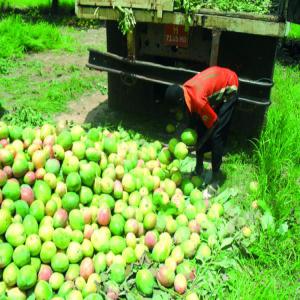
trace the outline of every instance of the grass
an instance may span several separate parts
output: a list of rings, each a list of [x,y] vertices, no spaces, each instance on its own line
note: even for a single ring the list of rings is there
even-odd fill
[[[22,9],[26,8],[41,7],[50,7],[52,1],[50,0],[0,0],[0,6],[7,7],[18,8]],[[75,5],[75,1],[73,0],[59,0],[59,5],[62,6],[73,6]]]
[[[93,73],[88,71],[83,73],[81,69],[74,65],[64,66],[55,64],[50,68],[45,68],[44,64],[35,60],[34,62],[27,62],[23,64],[23,69],[19,68],[22,72],[11,74],[0,78],[0,85],[3,96],[7,99],[4,103],[4,107],[8,109],[13,105],[25,105],[44,113],[52,115],[66,110],[68,102],[75,99],[87,91],[91,92],[97,89],[101,89],[104,84],[104,77],[97,76]]]
[[[61,56],[63,61],[63,55],[76,50],[76,55],[86,57],[87,53],[87,46],[83,46],[75,42],[74,37],[84,37],[81,33],[76,31],[70,27],[62,26],[58,26],[45,21],[40,21],[41,17],[38,17],[39,21],[33,21],[25,15],[11,15],[3,16],[0,20],[0,67],[0,87],[0,100],[6,109],[10,110],[17,105],[21,107],[25,105],[42,113],[47,113],[52,116],[57,113],[67,110],[67,105],[69,101],[74,100],[85,93],[103,89],[105,76],[99,74],[88,70],[83,66],[80,67],[71,62],[61,63],[51,61],[51,57]],[[27,60],[30,54],[43,52],[48,51],[45,57],[45,61],[39,59],[38,57],[34,60]]]
[[[244,198],[238,200],[237,205],[249,206],[254,199],[259,200],[262,211],[269,211],[274,217],[274,227],[261,232],[260,237],[251,248],[249,257],[241,260],[243,272],[232,270],[229,276],[232,289],[226,299],[298,299],[300,294],[299,280],[300,276],[300,239],[299,235],[300,225],[300,191],[299,187],[300,171],[299,165],[300,157],[300,147],[299,143],[300,133],[300,86],[299,82],[300,76],[299,66],[294,67],[277,64],[275,70],[275,85],[272,96],[273,104],[268,112],[266,125],[260,138],[256,143],[256,150],[252,157],[241,154],[230,155],[226,164],[226,171],[230,175],[227,184],[237,185],[243,191]],[[254,195],[247,193],[247,186],[251,178],[257,178],[260,187],[258,193]]]
[[[290,274],[287,264],[284,268],[266,268],[257,263],[254,259],[241,261],[243,265],[243,272],[232,272],[228,275],[233,278],[231,280],[232,292],[226,299],[239,299],[247,300],[260,299],[274,299],[278,300],[293,299],[297,299],[297,289],[299,289],[299,285],[296,278]]]
[[[22,58],[26,53],[37,52],[41,52],[47,50],[66,50],[70,51],[74,49],[74,40],[68,35],[64,35],[59,28],[46,22],[41,22],[33,23],[25,20],[20,16],[8,16],[0,20],[0,73],[4,74],[7,73],[9,68],[13,66],[16,59]]]
[[[286,219],[290,214],[292,209],[299,210],[299,203],[296,199],[300,197],[299,181],[300,175],[300,169],[299,165],[300,159],[300,146],[299,142],[300,136],[300,124],[299,120],[300,112],[300,88],[299,77],[300,71],[299,66],[291,67],[285,67],[278,64],[275,71],[275,84],[278,86],[274,88],[273,95],[274,103],[268,114],[266,127],[257,145],[257,156],[258,170],[257,175],[261,185],[260,196],[272,211],[277,219]]]
[[[19,16],[10,16],[0,21],[0,43],[2,46],[0,49],[0,58],[11,59],[20,58],[27,52],[40,52],[45,50],[56,49],[71,50],[73,45],[73,40],[69,36],[63,35],[57,27],[45,22],[40,22],[36,23],[26,22]]]
[[[300,25],[298,24],[291,23],[290,32],[289,30],[288,37],[291,39],[300,40]]]

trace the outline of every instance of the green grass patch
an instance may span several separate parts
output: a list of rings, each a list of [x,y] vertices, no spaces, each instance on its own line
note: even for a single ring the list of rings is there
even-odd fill
[[[1,120],[7,123],[8,124],[15,125],[23,128],[28,127],[40,127],[44,125],[46,123],[52,123],[53,121],[48,115],[37,110],[25,105],[15,105],[10,111],[6,111],[2,112],[3,114],[1,118]]]
[[[300,195],[300,170],[299,166],[300,158],[300,147],[299,143],[300,133],[300,124],[299,120],[300,112],[300,70],[298,65],[294,67],[277,64],[274,76],[275,84],[272,94],[273,103],[268,112],[266,125],[260,138],[256,143],[256,151],[253,155],[251,162],[238,154],[237,157],[229,156],[229,161],[233,162],[233,168],[231,172],[233,179],[232,184],[237,183],[239,179],[243,179],[247,183],[251,180],[251,176],[255,176],[258,180],[260,188],[258,193],[251,194],[243,193],[247,198],[243,201],[248,207],[252,200],[257,200],[264,215],[262,219],[262,230],[257,241],[251,246],[248,259],[244,258],[241,261],[243,272],[234,270],[229,274],[231,291],[226,299],[295,299],[299,297],[300,241],[299,235],[300,225],[300,205],[299,201]],[[253,167],[251,171],[247,173],[249,179],[245,179],[245,171],[249,162]],[[230,171],[230,164],[225,167]]]
[[[290,25],[290,30],[288,34],[288,36],[291,40],[292,39],[300,40],[300,25],[292,23]]]
[[[11,109],[12,106],[20,106],[25,105],[42,113],[46,113],[52,115],[66,110],[68,102],[76,99],[81,95],[87,92],[94,91],[103,87],[105,78],[104,76],[96,76],[91,72],[84,72],[74,65],[63,66],[59,65],[53,65],[49,71],[43,63],[37,61],[24,63],[23,70],[20,74],[16,73],[4,76],[0,80],[0,98],[6,99],[3,106],[7,109]]]
[[[9,69],[15,64],[16,60],[22,58],[25,53],[46,51],[47,50],[61,50],[70,51],[74,50],[75,45],[74,40],[70,35],[64,34],[62,32],[59,28],[55,26],[43,21],[35,23],[29,21],[25,21],[22,17],[13,15],[4,18],[0,20],[0,74],[4,74],[8,73]]]
[[[257,174],[260,184],[260,197],[265,205],[271,210],[277,219],[286,219],[293,211],[300,216],[299,207],[300,190],[299,186],[300,172],[299,161],[300,163],[300,124],[299,120],[300,112],[300,71],[299,66],[291,67],[282,66],[278,64],[275,70],[275,85],[272,96],[273,100],[273,104],[268,113],[266,126],[257,145],[257,164],[258,162]]]
[[[52,2],[51,0],[0,0],[0,6],[5,7],[17,8],[22,9],[26,8],[43,7],[50,7]],[[59,0],[59,5],[62,6],[75,6],[75,1],[73,0]]]
[[[223,168],[228,176],[222,189],[232,186],[237,187],[240,192],[239,196],[234,200],[237,207],[249,208],[253,200],[257,200],[263,214],[261,230],[259,237],[249,250],[248,255],[239,257],[242,271],[233,269],[228,274],[230,290],[223,298],[228,299],[296,299],[300,295],[299,285],[300,271],[300,239],[299,235],[300,225],[300,169],[299,165],[300,159],[300,146],[299,142],[300,134],[300,66],[285,66],[276,64],[274,77],[275,85],[272,92],[273,103],[268,111],[265,127],[259,140],[255,142],[256,146],[253,154],[238,153],[227,155]],[[249,191],[249,182],[256,179],[259,183],[259,190],[256,194]]]
[[[48,82],[42,84],[38,94],[36,97],[19,100],[16,102],[26,102],[26,104],[40,111],[49,113],[51,114],[60,112],[66,110],[68,102],[73,100],[87,91],[96,90],[96,86],[98,83],[98,79],[91,75],[84,78],[80,72],[72,74],[70,78],[64,81],[54,80],[49,83]]]
[[[20,58],[27,52],[38,52],[51,49],[57,49],[70,50],[73,46],[73,39],[66,35],[63,35],[58,28],[45,22],[40,22],[36,23],[26,22],[19,16],[11,16],[0,20],[0,58],[11,59]]]
[[[297,299],[296,294],[299,298],[299,287],[298,278],[290,270],[290,265],[286,264],[280,268],[276,267],[267,268],[259,264],[253,259],[244,259],[240,261],[243,266],[243,271],[232,271],[229,273],[231,289],[231,293],[225,297],[228,299],[232,300],[239,299],[249,300],[268,299],[276,299],[280,300],[291,299]]]
[[[24,15],[12,15],[0,19],[0,44],[3,45],[0,49],[0,82],[0,99],[6,109],[12,112],[12,115],[7,117],[14,123],[19,117],[23,120],[24,115],[17,107],[29,107],[42,114],[47,113],[51,116],[57,113],[67,110],[67,103],[78,98],[85,93],[98,90],[97,89],[103,90],[105,76],[91,71],[72,62],[72,58],[68,61],[64,61],[64,55],[69,55],[65,52],[76,50],[82,54],[87,55],[86,46],[74,42],[79,36],[75,30],[70,27],[63,26],[59,27],[44,21],[39,21],[33,22]],[[31,61],[29,53],[47,52],[41,55],[41,60],[37,54],[35,59]],[[57,62],[53,62],[52,57]],[[71,54],[73,57],[77,54]]]

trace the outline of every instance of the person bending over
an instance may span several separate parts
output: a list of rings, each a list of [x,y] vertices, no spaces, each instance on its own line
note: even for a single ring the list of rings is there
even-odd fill
[[[205,152],[212,152],[212,175],[211,184],[218,185],[222,175],[220,169],[222,162],[222,158],[228,134],[229,125],[232,118],[234,108],[237,102],[238,88],[239,84],[237,74],[229,69],[215,66],[207,69],[197,74],[182,85],[172,85],[167,88],[165,95],[165,100],[177,105],[183,105],[186,109],[190,118],[190,126],[194,128],[198,134],[198,142],[196,148],[196,153],[197,159],[195,171],[197,175],[203,176],[204,169],[203,162]]]

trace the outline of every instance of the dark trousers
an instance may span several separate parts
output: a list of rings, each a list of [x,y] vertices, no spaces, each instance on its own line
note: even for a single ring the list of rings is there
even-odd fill
[[[224,154],[224,150],[227,138],[231,120],[235,105],[237,101],[237,94],[238,93],[234,92],[223,101],[219,107],[214,110],[218,116],[218,124],[205,144],[196,152],[197,156],[197,160],[196,171],[203,171],[203,165],[204,153],[208,152],[212,152],[212,169],[213,173],[217,173],[220,169],[222,158]],[[192,125],[197,131],[199,139],[204,135],[207,129],[201,121],[200,116],[193,116],[191,120],[192,121]]]

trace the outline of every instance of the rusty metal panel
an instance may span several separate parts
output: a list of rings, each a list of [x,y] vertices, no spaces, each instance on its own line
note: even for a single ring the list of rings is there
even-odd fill
[[[208,63],[210,54],[210,49],[211,39],[210,32],[205,32],[198,27],[196,28],[191,28],[188,33],[188,47],[185,48],[168,45],[165,44],[164,29],[164,25],[156,24],[147,24],[147,30],[138,34],[140,41],[139,55],[146,56],[155,56],[176,58],[185,60],[189,60]]]
[[[179,48],[187,48],[189,43],[189,33],[185,28],[185,26],[181,25],[168,24],[164,25],[164,45],[173,46],[175,46]]]

